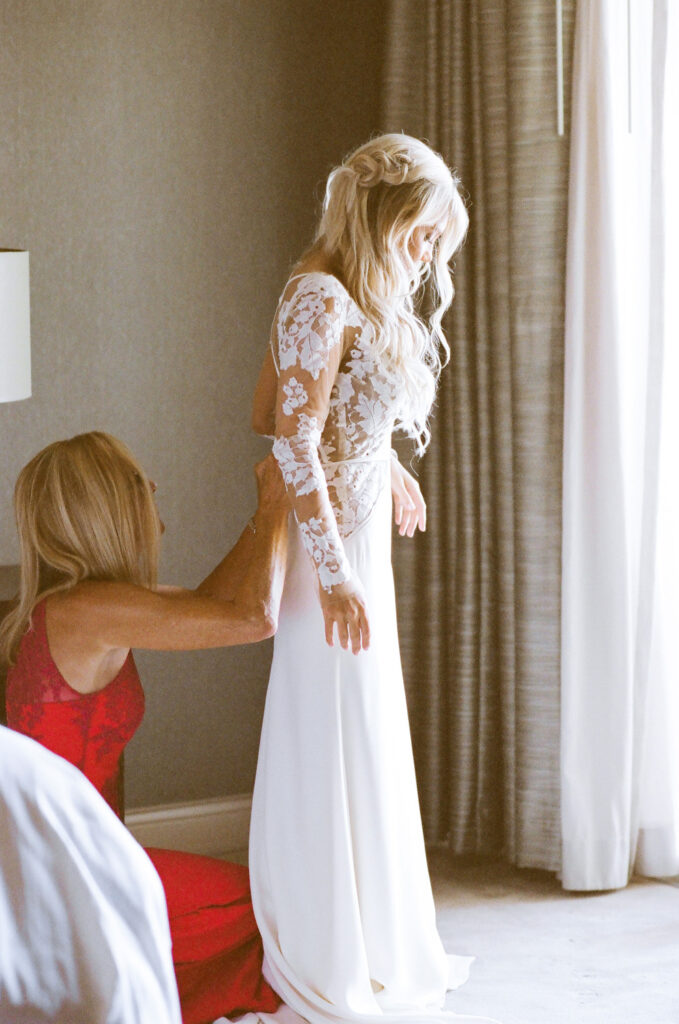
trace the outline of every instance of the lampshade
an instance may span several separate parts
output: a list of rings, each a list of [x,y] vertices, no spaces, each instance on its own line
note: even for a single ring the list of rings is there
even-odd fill
[[[29,280],[29,252],[0,249],[0,402],[9,402],[28,398],[31,394],[30,325]]]

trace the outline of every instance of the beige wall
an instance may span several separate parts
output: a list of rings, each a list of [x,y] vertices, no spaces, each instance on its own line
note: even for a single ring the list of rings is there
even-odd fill
[[[154,0],[5,0],[0,9],[0,246],[30,249],[32,282],[33,399],[0,407],[0,564],[17,560],[10,491],[18,470],[33,453],[52,439],[95,427],[125,439],[159,484],[159,503],[166,526],[162,578],[194,586],[235,539],[254,504],[251,464],[266,449],[249,431],[249,402],[273,311],[288,266],[310,237],[325,173],[347,150],[377,129],[383,3],[379,0]],[[147,717],[127,756],[127,802],[130,807],[249,791],[252,785],[270,649],[266,645],[223,652],[138,655],[147,694]]]

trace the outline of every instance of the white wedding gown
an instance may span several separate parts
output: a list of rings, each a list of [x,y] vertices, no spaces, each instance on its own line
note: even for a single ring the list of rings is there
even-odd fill
[[[314,272],[290,279],[280,302],[272,333],[272,348],[279,377],[275,450],[296,514],[291,518],[289,558],[266,704],[253,802],[249,860],[253,903],[265,950],[265,974],[288,1006],[312,1024],[487,1020],[441,1012],[446,991],[465,981],[472,957],[447,957],[438,934],[423,839],[398,644],[391,556],[390,442],[401,394],[397,381],[382,368],[371,351],[372,328],[336,277]],[[371,630],[370,648],[357,655],[326,643],[317,590],[347,579],[354,573],[363,584]]]

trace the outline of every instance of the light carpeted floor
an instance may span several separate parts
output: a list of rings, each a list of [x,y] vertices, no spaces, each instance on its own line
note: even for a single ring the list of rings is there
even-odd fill
[[[621,891],[592,894],[565,894],[553,876],[538,871],[517,871],[502,865],[452,861],[438,851],[430,860],[441,935],[448,952],[476,954],[469,983],[448,997],[447,1008],[460,1013],[487,1014],[506,1024],[679,1024],[679,887],[641,879]]]
[[[638,879],[621,891],[587,894],[564,893],[553,875],[537,871],[516,870],[502,864],[452,860],[439,850],[429,857],[439,929],[447,952],[476,955],[469,982],[448,997],[446,1008],[455,1012],[491,1016],[503,1024],[679,1024],[679,879],[667,883]],[[228,858],[246,863],[247,852]]]

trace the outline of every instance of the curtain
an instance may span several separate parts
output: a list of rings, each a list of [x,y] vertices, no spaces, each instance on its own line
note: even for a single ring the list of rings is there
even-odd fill
[[[426,138],[458,172],[469,197],[470,233],[456,261],[456,296],[446,329],[453,353],[440,383],[430,451],[417,467],[429,509],[428,532],[415,541],[395,540],[395,553],[401,643],[425,831],[429,842],[446,843],[454,853],[502,854],[515,864],[556,870],[560,865],[559,731],[561,506],[563,402],[563,321],[568,165],[568,140],[557,135],[556,27],[554,5],[512,0],[391,0],[388,11],[384,128]],[[565,73],[568,81],[575,0],[564,0]]]
[[[679,222],[676,183],[679,172],[679,123],[668,99],[679,95],[679,6],[675,0],[631,0],[629,25],[618,0],[579,0],[575,44],[567,274],[563,551],[562,705],[563,883],[569,889],[606,889],[625,885],[633,868],[647,875],[679,873],[679,646],[679,552],[676,538],[679,510],[677,461],[679,372],[678,336]]]

